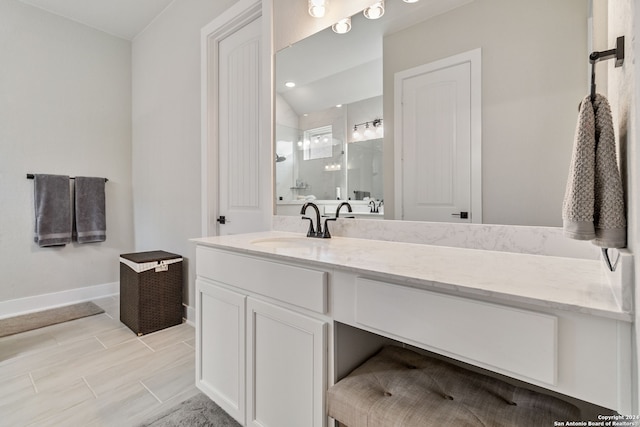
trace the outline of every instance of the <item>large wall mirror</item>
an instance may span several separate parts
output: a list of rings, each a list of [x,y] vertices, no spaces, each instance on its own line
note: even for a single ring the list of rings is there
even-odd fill
[[[452,8],[441,7],[438,13],[429,15],[427,1],[407,4],[399,0],[386,0],[387,13],[378,21],[367,20],[359,14],[352,16],[352,28],[348,34],[335,34],[330,27],[276,53],[275,200],[277,214],[298,215],[303,201],[313,200],[330,214],[341,200],[349,200],[358,214],[369,218],[402,219],[394,210],[396,165],[402,166],[394,157],[394,107],[394,76],[406,70],[477,49],[482,50],[482,155],[482,222],[492,224],[562,226],[561,209],[570,158],[578,104],[587,91],[589,51],[607,49],[605,36],[602,47],[588,40],[593,14],[590,0],[515,2],[508,0],[451,1]]]

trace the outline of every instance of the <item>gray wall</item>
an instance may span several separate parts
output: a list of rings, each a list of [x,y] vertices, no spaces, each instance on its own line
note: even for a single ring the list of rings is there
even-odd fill
[[[0,217],[0,268],[2,275],[0,290],[0,302],[51,293],[61,292],[94,285],[113,284],[119,280],[118,254],[133,251],[133,229],[131,183],[131,51],[129,42],[46,12],[15,0],[0,0],[0,194],[2,198],[2,213]],[[44,173],[107,177],[107,242],[80,245],[76,243],[60,248],[39,248],[33,241],[34,222],[33,181],[26,179],[26,173]]]
[[[146,30],[134,39],[132,72],[133,86],[133,169],[135,244],[137,251],[163,250],[183,255],[188,272],[184,289],[184,302],[195,307],[195,246],[187,240],[201,236],[201,170],[200,105],[201,101],[200,82],[200,29],[236,2],[235,0],[175,0]]]

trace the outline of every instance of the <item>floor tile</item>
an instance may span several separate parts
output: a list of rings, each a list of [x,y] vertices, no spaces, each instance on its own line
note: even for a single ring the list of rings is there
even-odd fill
[[[126,364],[119,363],[111,366],[102,367],[91,373],[87,374],[85,378],[93,390],[100,396],[109,391],[120,386],[125,382],[136,382],[143,378],[164,370],[171,369],[176,363],[181,363],[185,360],[194,360],[195,356],[194,351],[182,343],[181,343],[162,349],[154,353],[149,351],[141,353],[136,357],[128,360]]]
[[[119,299],[111,297],[94,301],[105,309],[104,313],[0,339],[0,426],[74,427],[135,426],[147,419],[198,393],[195,383],[195,332],[192,325],[184,324],[141,337],[137,336],[119,321]]]
[[[7,378],[20,374],[24,374],[37,369],[44,369],[49,366],[59,364],[61,361],[70,360],[99,351],[104,350],[104,346],[94,337],[90,337],[80,340],[49,348],[43,351],[34,352],[22,357],[14,358],[0,362],[0,382]]]
[[[23,426],[32,423],[38,424],[39,420],[45,419],[57,413],[65,411],[87,400],[96,400],[90,390],[83,381],[80,379],[69,384],[57,387],[45,392],[40,392],[34,395],[20,400],[19,404],[16,402],[11,402],[4,404],[0,404],[0,412],[2,415],[2,424],[8,426]]]
[[[195,384],[195,359],[191,357],[182,363],[174,366],[169,369],[165,369],[158,372],[151,376],[141,379],[142,383],[157,397],[164,402],[190,389]]]
[[[137,335],[127,327],[125,326],[119,328],[99,333],[95,337],[108,348],[112,347],[125,342],[133,339],[137,339]]]
[[[79,357],[66,360],[62,360],[58,363],[45,368],[32,371],[32,376],[38,390],[47,390],[59,384],[66,384],[78,378],[85,377],[101,370],[120,365],[125,366],[127,362],[141,356],[149,356],[152,352],[145,346],[136,340],[130,342],[124,343],[117,346]]]
[[[175,344],[176,342],[180,342],[192,339],[195,337],[195,329],[186,323],[155,332],[151,334],[140,337],[143,342],[153,349],[156,350]]]

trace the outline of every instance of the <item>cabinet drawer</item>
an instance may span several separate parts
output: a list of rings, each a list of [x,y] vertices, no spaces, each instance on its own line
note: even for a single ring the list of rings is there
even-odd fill
[[[327,313],[327,273],[322,271],[288,265],[279,263],[231,253],[210,248],[198,246],[196,254],[197,259],[196,270],[198,276],[208,278],[234,287],[289,303],[320,313]]]
[[[446,354],[508,374],[513,373],[552,385],[557,382],[557,317],[463,298],[440,294],[419,289],[360,278],[356,278],[356,322],[382,332],[388,333],[403,340],[408,340]]]

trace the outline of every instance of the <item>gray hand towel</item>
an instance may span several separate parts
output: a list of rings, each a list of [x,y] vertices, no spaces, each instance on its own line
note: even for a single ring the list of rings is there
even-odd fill
[[[69,180],[68,176],[57,175],[35,174],[34,180],[35,224],[35,235],[34,240],[40,247],[61,246],[71,242],[72,232],[71,199],[71,193]]]
[[[563,220],[564,232],[567,237],[579,240],[591,240],[596,245],[602,247],[621,248],[626,246],[626,223],[622,184],[616,158],[615,138],[610,108],[607,99],[600,94],[596,94],[595,103],[591,102],[590,96],[585,97],[581,104],[576,130],[573,152],[563,206]]]
[[[83,177],[75,177],[75,205],[76,227],[77,241],[80,243],[101,242],[106,240],[105,190],[105,178]]]

